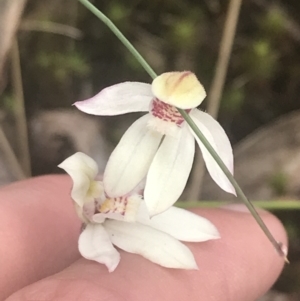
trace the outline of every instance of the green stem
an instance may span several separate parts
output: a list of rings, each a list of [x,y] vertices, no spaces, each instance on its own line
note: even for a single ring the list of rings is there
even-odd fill
[[[275,248],[281,256],[285,256],[285,255],[282,249],[282,244],[277,242],[258,214],[254,207],[246,197],[243,192],[226,166],[210,144],[202,133],[197,127],[193,121],[190,117],[184,110],[177,108],[180,113],[193,130],[200,140],[205,146],[220,167],[231,183],[236,190],[237,194],[243,201],[261,228]],[[111,30],[120,40],[124,45],[131,53],[140,63],[149,75],[154,79],[157,75],[145,60],[128,40],[112,22],[100,11],[92,4],[87,0],[77,0],[80,2],[95,15],[108,26]]]
[[[153,69],[150,66],[146,61],[135,48],[122,33],[113,23],[109,18],[108,18],[99,10],[92,4],[87,0],[77,0],[80,2],[89,10],[96,16],[105,24],[109,27],[109,28],[117,37],[137,60],[142,66],[145,70],[152,78],[153,79],[157,76]]]
[[[270,201],[252,201],[251,203],[256,207],[268,210],[273,210],[271,211],[280,210],[300,210],[300,201],[289,200],[287,201],[274,200]],[[216,208],[223,207],[227,205],[236,204],[236,202],[224,201],[200,201],[202,202],[196,201],[179,201],[177,202],[176,202],[175,206],[182,208],[188,209],[191,208]]]
[[[242,200],[249,210],[255,219],[270,241],[278,252],[280,255],[285,256],[282,251],[282,245],[278,243],[265,224],[257,212],[253,205],[247,198],[240,187],[227,167],[214,149],[202,133],[194,122],[189,116],[187,112],[181,109],[177,108],[178,110],[195,133],[217,163],[235,189],[237,194]]]

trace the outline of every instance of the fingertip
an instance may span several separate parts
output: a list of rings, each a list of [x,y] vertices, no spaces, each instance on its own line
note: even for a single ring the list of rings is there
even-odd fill
[[[276,280],[280,274],[284,266],[284,258],[278,254],[273,246],[250,213],[238,210],[218,209],[196,209],[195,212],[209,219],[220,230],[221,240],[211,241],[201,246],[190,246],[196,249],[196,257],[199,266],[211,271],[221,279],[220,284],[220,290],[230,295],[231,300],[254,300],[267,291]],[[276,216],[266,211],[259,212],[263,220],[276,239],[286,245],[288,244],[286,232],[280,220]]]

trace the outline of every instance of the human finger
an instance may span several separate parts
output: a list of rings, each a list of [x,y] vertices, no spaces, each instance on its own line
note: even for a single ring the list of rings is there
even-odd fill
[[[27,285],[61,270],[79,258],[77,243],[80,226],[80,222],[77,217],[70,198],[70,192],[71,182],[69,178],[65,176],[45,176],[14,183],[0,189],[0,265],[1,269],[0,278],[0,300],[4,300],[8,296],[15,291]]]
[[[117,269],[112,273],[108,273],[106,268],[98,263],[82,259],[78,260],[69,267],[57,274],[49,277],[27,287],[11,296],[7,301],[51,300],[80,300],[119,301],[128,300],[133,301],[141,300],[145,301],[156,300],[166,301],[187,300],[192,301],[197,300],[222,301],[226,300],[235,301],[253,301],[267,290],[274,282],[280,273],[284,264],[250,214],[222,209],[207,209],[194,211],[214,222],[221,234],[221,239],[202,243],[192,243],[188,244],[194,254],[199,267],[199,271],[173,270],[160,267],[137,255],[121,252],[121,261]],[[261,213],[264,221],[278,240],[286,244],[286,234],[280,222],[272,215],[268,213]]]

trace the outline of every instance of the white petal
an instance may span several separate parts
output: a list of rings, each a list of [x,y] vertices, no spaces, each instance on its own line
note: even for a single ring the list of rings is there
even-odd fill
[[[215,120],[208,114],[195,109],[191,113],[190,115],[200,130],[218,154],[233,175],[233,157],[231,145],[227,136],[225,132],[218,122]],[[235,195],[236,193],[234,188],[216,162],[199,139],[196,136],[192,130],[191,131],[201,149],[206,166],[213,180],[224,190]]]
[[[98,167],[96,163],[93,159],[81,152],[77,152],[62,162],[58,167],[62,168],[69,174],[73,181],[73,186],[71,194],[72,199],[81,207],[83,206],[84,202],[88,202],[87,193],[90,187],[91,183],[97,174],[98,172]]]
[[[119,263],[120,259],[120,255],[117,251],[113,246],[111,242],[108,234],[104,228],[101,224],[94,225],[89,223],[81,234],[78,242],[80,254],[87,259],[96,261],[100,263],[105,264],[109,271],[110,272],[114,271]]]
[[[154,97],[151,91],[151,85],[149,84],[137,82],[125,82],[111,86],[104,89],[99,93],[93,97],[87,100],[83,101],[79,101],[74,104],[78,109],[86,113],[96,115],[106,115],[110,116],[123,114],[131,112],[148,111],[150,102],[153,97]]]
[[[144,196],[147,207],[151,216],[162,212],[170,207],[177,201],[185,187],[190,173],[194,157],[195,145],[194,139],[186,125],[180,131],[178,137],[165,136],[163,141],[153,160],[148,173],[147,178]]]
[[[85,154],[81,152],[77,152],[63,161],[63,162],[57,166],[63,169],[67,172],[70,170],[75,171],[79,171],[77,172],[84,173],[90,180],[94,180],[94,179],[98,173],[98,168],[97,164],[92,158]]]
[[[189,211],[175,207],[171,207],[164,212],[155,216],[150,219],[145,212],[147,210],[145,204],[141,203],[140,209],[137,220],[139,222],[166,233],[181,241],[196,242],[200,242],[220,238],[219,232],[213,224],[208,220]]]
[[[124,196],[139,184],[141,180],[145,177],[162,138],[162,135],[152,130],[147,127],[147,122],[149,118],[149,113],[139,119],[128,129],[111,155],[107,164],[104,174],[104,184],[105,190],[110,197]]]
[[[198,269],[193,255],[189,249],[183,244],[169,235],[144,225],[137,223],[130,223],[108,220],[105,223],[105,227],[109,233],[112,243],[118,247],[128,252],[132,253],[139,254],[153,262],[165,267],[171,268],[188,269]]]

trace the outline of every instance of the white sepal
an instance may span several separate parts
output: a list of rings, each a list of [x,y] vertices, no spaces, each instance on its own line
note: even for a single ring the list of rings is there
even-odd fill
[[[71,171],[76,171],[82,173],[84,173],[90,180],[94,180],[95,177],[98,173],[98,168],[97,164],[92,158],[81,152],[77,152],[71,156],[66,159],[60,164],[57,166],[65,170],[66,172]]]
[[[125,133],[110,157],[105,170],[103,179],[105,190],[110,197],[114,197],[126,195],[128,193],[137,186],[146,175],[150,165],[156,152],[162,137],[162,135],[148,128],[147,124],[149,117],[149,113],[140,118],[130,126],[130,127]]]
[[[192,253],[185,245],[167,234],[147,226],[137,223],[129,223],[110,220],[105,221],[105,226],[110,236],[112,243],[118,247],[128,252],[138,254],[153,262],[165,267],[183,269],[198,269],[196,262]]]
[[[94,115],[108,116],[115,115],[119,115],[132,112],[140,112],[148,111],[150,102],[153,97],[151,90],[151,85],[149,84],[137,82],[124,82],[106,88],[92,98],[83,101],[79,101],[74,104],[78,109],[86,113]]]
[[[103,225],[99,224],[88,224],[84,230],[80,235],[78,243],[79,251],[83,257],[87,259],[96,261],[100,263],[105,264],[109,271],[109,272],[113,272],[118,265],[120,260],[120,255],[116,249],[113,246],[109,237],[108,233],[104,229]]]
[[[232,149],[228,138],[224,131],[217,121],[207,114],[198,110],[193,110],[190,115],[197,126],[218,154],[229,170],[233,173],[233,158]],[[230,182],[227,177],[199,139],[192,130],[191,130],[202,152],[203,157],[208,171],[214,181],[225,191],[236,195],[235,189]]]
[[[151,165],[148,173],[144,195],[146,204],[149,212],[151,216],[158,214],[164,211],[174,204],[179,198],[185,187],[191,170],[194,157],[195,145],[194,139],[186,125],[178,133],[177,137],[165,136],[163,141],[156,154]]]
[[[144,203],[142,203],[139,212],[137,220],[139,222],[166,233],[181,241],[194,242],[201,242],[209,240],[216,239],[220,238],[219,232],[213,224],[209,220],[191,212],[180,208],[172,207],[162,213],[152,217],[147,216],[147,211],[146,207]]]
[[[92,200],[92,198],[87,195],[90,188],[92,182],[96,176],[98,172],[98,167],[95,161],[91,158],[85,154],[80,152],[78,152],[73,155],[69,157],[61,163],[58,167],[62,168],[69,174],[73,181],[73,186],[71,194],[72,199],[81,207],[82,207],[84,203]],[[100,189],[102,187],[94,187]]]

